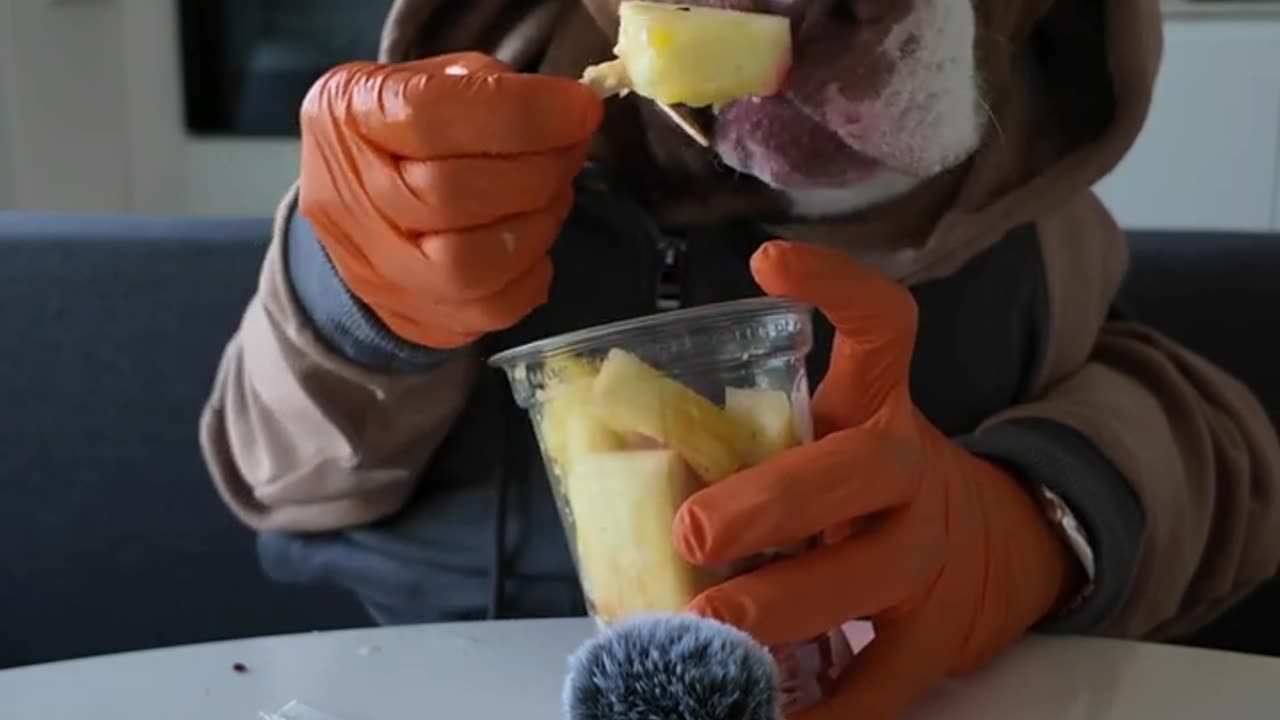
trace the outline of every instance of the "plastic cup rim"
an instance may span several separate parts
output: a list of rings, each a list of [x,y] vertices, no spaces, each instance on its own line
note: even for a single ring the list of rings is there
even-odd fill
[[[488,364],[496,368],[511,368],[523,362],[548,359],[606,345],[608,340],[621,338],[670,325],[722,324],[727,321],[738,321],[785,312],[809,316],[813,309],[810,305],[785,298],[762,297],[714,303],[647,315],[613,322],[561,334],[515,347],[489,357]]]

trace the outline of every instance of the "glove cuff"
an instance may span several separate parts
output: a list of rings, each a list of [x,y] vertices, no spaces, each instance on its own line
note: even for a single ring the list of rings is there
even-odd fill
[[[344,284],[310,224],[298,211],[296,202],[289,212],[284,236],[286,269],[293,292],[320,337],[332,350],[351,362],[376,372],[393,373],[418,373],[433,370],[455,356],[459,350],[438,350],[410,342],[396,335]]]
[[[1079,634],[1095,631],[1120,609],[1128,592],[1137,563],[1137,555],[1145,530],[1145,519],[1140,504],[1124,477],[1084,436],[1072,428],[1047,420],[1017,420],[989,426],[957,442],[974,454],[1007,467],[1040,498],[1052,523],[1088,572],[1092,567],[1092,578],[1074,600],[1066,604],[1062,613],[1044,620],[1038,630]]]

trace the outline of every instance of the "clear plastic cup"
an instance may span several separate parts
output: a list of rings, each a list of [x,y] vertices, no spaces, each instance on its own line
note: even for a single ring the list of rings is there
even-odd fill
[[[698,568],[684,561],[672,544],[672,524],[680,505],[696,491],[788,448],[812,440],[810,393],[804,362],[812,346],[812,308],[785,300],[763,298],[704,306],[625,321],[558,336],[502,353],[490,362],[506,371],[517,403],[530,413],[590,612],[603,628],[636,615],[682,612],[699,593],[728,578],[807,547],[784,548],[722,568]],[[837,629],[812,641],[771,649],[778,662],[785,710],[799,709],[826,695],[854,653],[845,632]]]

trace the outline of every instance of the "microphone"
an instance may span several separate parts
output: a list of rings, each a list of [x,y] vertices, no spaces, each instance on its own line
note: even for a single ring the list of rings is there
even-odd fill
[[[658,615],[632,618],[589,640],[571,657],[563,694],[566,720],[781,720],[778,668],[769,652],[744,632],[715,620],[683,615]]]

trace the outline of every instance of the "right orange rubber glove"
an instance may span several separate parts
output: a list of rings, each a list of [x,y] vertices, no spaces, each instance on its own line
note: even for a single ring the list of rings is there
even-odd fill
[[[891,720],[944,678],[976,668],[1010,645],[1072,594],[1082,582],[1080,565],[1026,488],[1005,469],[968,452],[938,430],[914,406],[907,382],[918,317],[909,291],[836,250],[776,241],[762,246],[752,261],[753,274],[764,291],[815,305],[838,330],[828,373],[815,394],[812,414],[819,439],[705,488],[690,498],[677,515],[673,538],[683,555],[693,563],[718,566],[825,534],[826,546],[761,568],[710,589],[694,601],[692,611],[738,626],[768,645],[806,641],[854,619],[873,619],[877,638],[859,655],[829,700],[797,715],[795,720]]]
[[[573,79],[518,73],[494,58],[475,53],[459,53],[403,64],[350,63],[331,70],[314,85],[303,104],[299,206],[347,287],[399,337],[428,347],[446,349],[462,346],[485,334],[512,326],[547,299],[553,269],[547,254],[573,204],[573,180],[587,158],[590,138],[602,120],[602,100]]]

